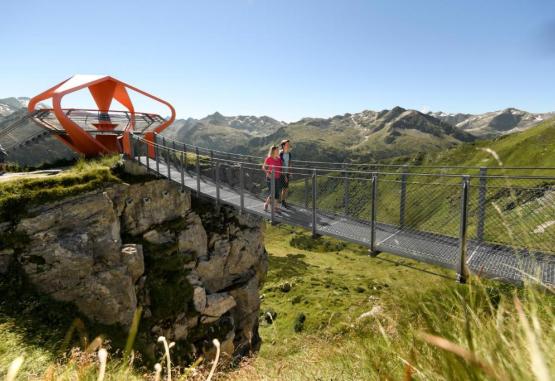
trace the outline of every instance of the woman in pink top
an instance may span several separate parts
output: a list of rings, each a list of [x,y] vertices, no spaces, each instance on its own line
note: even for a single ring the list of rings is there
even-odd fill
[[[262,168],[266,175],[266,179],[269,191],[268,196],[265,202],[264,207],[265,211],[268,211],[268,206],[271,201],[271,179],[272,169],[274,172],[275,185],[274,196],[274,210],[278,212],[280,211],[279,206],[279,197],[281,189],[279,180],[281,175],[282,161],[279,155],[279,151],[277,146],[272,146],[269,150],[268,155],[264,161]]]

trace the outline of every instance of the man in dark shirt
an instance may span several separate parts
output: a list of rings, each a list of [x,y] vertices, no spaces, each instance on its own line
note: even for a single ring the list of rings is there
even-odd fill
[[[287,207],[287,203],[286,200],[288,192],[288,188],[291,175],[291,155],[290,151],[292,147],[291,146],[290,142],[287,138],[280,143],[280,152],[279,154],[282,161],[281,184],[281,195],[280,199],[282,207]]]

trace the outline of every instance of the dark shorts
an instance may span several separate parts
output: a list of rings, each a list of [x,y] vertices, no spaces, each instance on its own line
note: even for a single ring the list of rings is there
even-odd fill
[[[285,174],[280,176],[281,189],[288,189],[289,184],[290,176],[289,174]]]
[[[282,188],[280,183],[281,183],[280,179],[278,177],[275,182],[275,190],[274,195],[275,199],[279,199],[280,197],[281,190]],[[271,183],[270,179],[266,178],[268,190],[268,196],[272,195],[271,194]]]

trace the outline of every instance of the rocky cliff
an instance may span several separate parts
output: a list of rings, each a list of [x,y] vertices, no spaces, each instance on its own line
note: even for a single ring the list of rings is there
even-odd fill
[[[146,343],[147,355],[153,355],[157,337],[161,335],[176,342],[177,358],[191,358],[210,349],[212,339],[219,338],[225,352],[231,355],[241,354],[257,348],[260,340],[258,334],[259,292],[267,270],[267,256],[263,243],[262,220],[249,216],[241,216],[233,208],[223,207],[218,209],[209,201],[193,198],[189,192],[182,192],[165,180],[152,180],[131,184],[110,184],[96,190],[29,208],[19,220],[0,222],[0,272],[9,277],[15,267],[38,292],[57,300],[73,303],[88,320],[108,325],[129,326],[139,305],[143,312],[138,339]]]

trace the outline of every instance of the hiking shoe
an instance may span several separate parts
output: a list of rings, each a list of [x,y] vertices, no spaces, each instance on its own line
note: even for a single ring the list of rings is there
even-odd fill
[[[285,202],[287,201],[282,201],[281,204],[282,207],[287,208],[288,206],[289,205]]]

